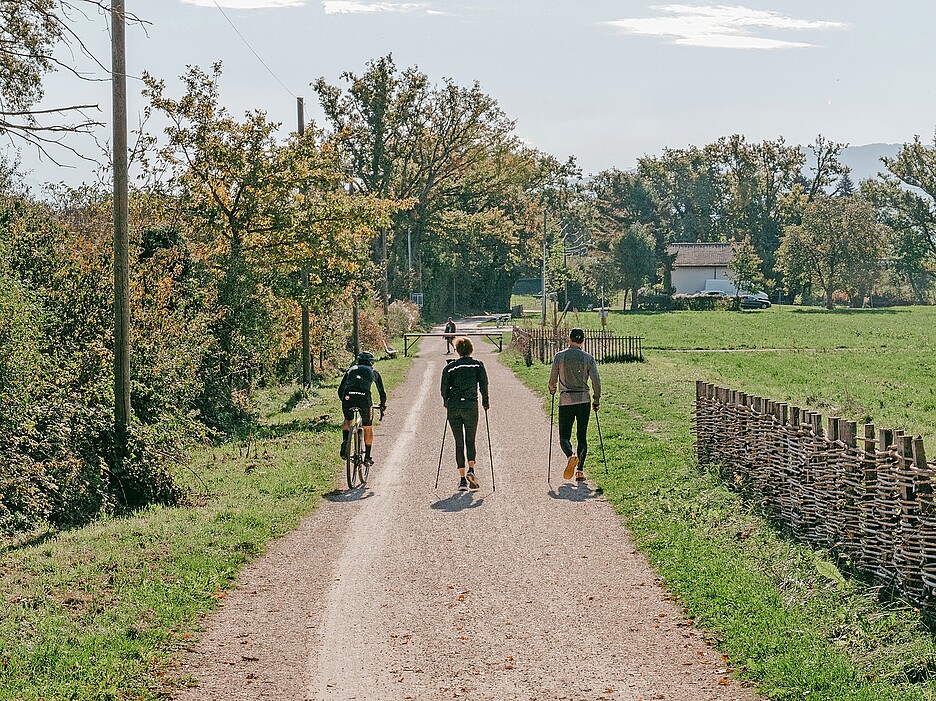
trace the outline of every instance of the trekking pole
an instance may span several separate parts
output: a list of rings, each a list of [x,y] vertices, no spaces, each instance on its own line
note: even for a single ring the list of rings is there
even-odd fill
[[[491,465],[492,481],[492,492],[496,491],[493,458],[491,443],[491,439],[489,423],[488,416],[488,411],[489,410],[485,409],[485,417],[487,432],[489,447],[489,453]]]
[[[437,489],[440,475],[443,456],[445,439],[447,431],[447,417],[443,425],[443,433],[440,452],[439,464],[436,477],[434,490]]]
[[[596,424],[598,431],[601,449],[606,472],[608,475],[608,468],[603,441],[598,414],[598,410],[594,409],[596,420]]]
[[[551,461],[551,456],[553,433],[553,419],[555,400],[555,392],[551,396],[550,428],[549,443],[549,448],[547,468],[547,483],[551,485],[550,479]]]

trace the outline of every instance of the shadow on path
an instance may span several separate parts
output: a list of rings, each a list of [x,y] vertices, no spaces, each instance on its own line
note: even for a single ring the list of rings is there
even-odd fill
[[[563,484],[556,490],[550,489],[547,494],[550,498],[570,501],[575,502],[582,502],[595,498],[595,491],[584,482],[572,484]]]
[[[476,499],[474,493],[470,492],[458,492],[451,496],[433,503],[430,508],[444,512],[453,513],[480,507],[484,503],[484,498],[480,497]]]
[[[341,490],[337,489],[325,494],[324,498],[331,502],[340,503],[348,503],[361,501],[374,496],[374,492],[368,489],[366,484],[355,489],[347,490]]]

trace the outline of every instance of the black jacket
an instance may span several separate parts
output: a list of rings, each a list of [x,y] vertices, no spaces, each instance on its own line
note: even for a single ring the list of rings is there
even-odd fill
[[[338,396],[343,401],[348,401],[352,396],[365,396],[370,397],[372,383],[376,385],[379,394],[381,407],[386,404],[386,394],[381,377],[377,370],[366,364],[351,366],[345,374],[338,388]]]
[[[472,357],[462,357],[447,364],[442,373],[441,384],[441,393],[447,408],[462,407],[477,407],[477,397],[479,390],[485,407],[489,405],[488,386],[488,379],[485,368],[482,362]]]

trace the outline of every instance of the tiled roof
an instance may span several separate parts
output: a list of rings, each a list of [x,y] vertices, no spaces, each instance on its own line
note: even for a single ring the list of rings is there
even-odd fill
[[[672,267],[703,267],[728,266],[733,258],[733,247],[731,243],[678,243],[667,246],[667,253],[677,254]]]

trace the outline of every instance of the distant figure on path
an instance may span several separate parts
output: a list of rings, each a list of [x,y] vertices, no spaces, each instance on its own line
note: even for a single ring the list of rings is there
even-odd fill
[[[567,464],[562,477],[567,480],[575,476],[576,481],[583,481],[585,477],[583,469],[587,451],[587,428],[591,409],[599,410],[601,387],[596,361],[592,356],[582,350],[585,338],[584,330],[574,327],[569,333],[569,347],[554,356],[548,387],[550,394],[554,395],[558,387],[560,393],[558,419],[559,440],[560,446],[567,458]],[[572,424],[576,424],[577,446],[574,450],[571,442]],[[589,391],[589,379],[591,383],[591,398]]]
[[[456,326],[452,317],[449,316],[444,328],[444,333],[447,334],[445,338],[446,342],[446,354],[451,353],[453,347],[456,329]]]
[[[454,346],[460,357],[447,363],[442,373],[441,382],[441,393],[447,412],[447,420],[454,436],[457,467],[460,479],[458,489],[462,491],[479,488],[479,484],[474,472],[476,453],[475,440],[479,417],[478,406],[478,396],[479,390],[482,398],[482,405],[485,411],[489,409],[488,379],[485,367],[481,361],[470,357],[474,346],[466,336],[455,340]]]

